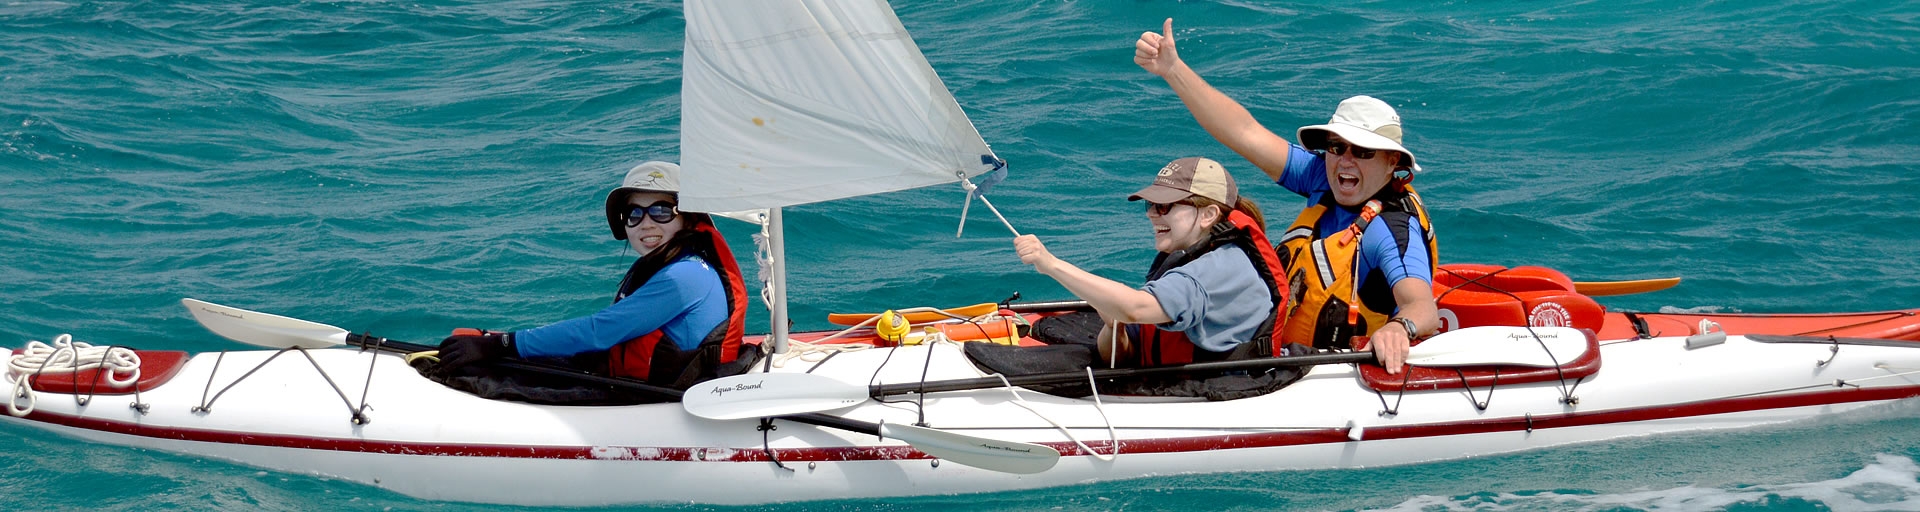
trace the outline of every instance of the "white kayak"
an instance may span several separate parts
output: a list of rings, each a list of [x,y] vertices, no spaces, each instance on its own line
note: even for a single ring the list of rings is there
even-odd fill
[[[953,342],[857,351],[696,385],[683,403],[618,406],[549,406],[479,399],[424,378],[392,351],[348,347],[203,353],[169,362],[168,353],[146,352],[138,394],[101,384],[90,394],[46,375],[30,394],[18,389],[18,371],[3,384],[25,416],[5,418],[80,439],[221,459],[279,471],[313,474],[359,482],[426,499],[525,505],[596,505],[663,502],[745,504],[852,498],[997,492],[1174,474],[1346,468],[1419,463],[1666,432],[1738,428],[1831,414],[1920,395],[1920,342],[1765,335],[1597,341],[1567,328],[1470,328],[1441,335],[1417,346],[1413,360],[1434,365],[1392,377],[1368,363],[1317,364],[1299,381],[1265,396],[1217,402],[1098,395],[1080,400],[996,387],[888,396],[889,404],[866,398],[875,391],[987,378]],[[326,346],[359,341],[336,328],[234,309],[241,315],[200,319],[223,335],[262,344]],[[768,432],[755,414],[804,414],[803,421],[774,420]]]

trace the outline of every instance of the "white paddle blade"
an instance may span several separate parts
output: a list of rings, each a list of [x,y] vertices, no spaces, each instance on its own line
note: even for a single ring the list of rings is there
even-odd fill
[[[683,408],[692,415],[708,419],[727,420],[769,417],[841,409],[864,403],[868,398],[868,388],[825,376],[797,373],[752,373],[704,381],[687,390],[682,399]]]
[[[1536,327],[1482,326],[1454,330],[1439,334],[1412,347],[1406,363],[1410,365],[1434,367],[1461,366],[1505,365],[1543,367],[1554,367],[1568,363],[1584,355],[1588,346],[1588,336],[1582,331],[1568,327]]]
[[[345,345],[348,332],[340,328],[308,321],[214,304],[185,297],[181,302],[199,323],[216,334],[234,341],[267,348],[325,348]]]
[[[1031,474],[1045,471],[1055,466],[1061,456],[1057,450],[1042,445],[977,437],[911,425],[880,423],[881,437],[898,439],[929,455],[968,466],[1014,474]]]

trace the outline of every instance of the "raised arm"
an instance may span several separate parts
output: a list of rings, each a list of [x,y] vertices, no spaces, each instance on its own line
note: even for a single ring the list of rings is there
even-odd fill
[[[1290,148],[1287,140],[1260,125],[1242,105],[1210,86],[1179,58],[1173,36],[1173,20],[1168,17],[1163,27],[1163,33],[1143,32],[1136,44],[1135,62],[1147,71],[1163,78],[1181,99],[1199,124],[1213,137],[1258,167],[1273,179],[1278,180],[1285,171]]]

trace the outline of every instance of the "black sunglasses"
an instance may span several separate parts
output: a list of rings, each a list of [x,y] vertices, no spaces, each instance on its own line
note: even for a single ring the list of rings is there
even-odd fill
[[[1177,201],[1173,203],[1155,203],[1150,201],[1146,203],[1146,211],[1161,216],[1167,215],[1171,211],[1174,206],[1184,204],[1192,204],[1186,201]]]
[[[1344,141],[1330,141],[1327,146],[1326,151],[1331,154],[1337,156],[1347,154],[1350,149],[1355,159],[1365,160],[1373,158],[1378,152],[1378,150],[1354,146]]]
[[[660,224],[665,224],[673,221],[678,215],[677,204],[661,201],[645,206],[632,206],[623,216],[627,227],[636,227],[640,225],[642,218],[649,218]]]

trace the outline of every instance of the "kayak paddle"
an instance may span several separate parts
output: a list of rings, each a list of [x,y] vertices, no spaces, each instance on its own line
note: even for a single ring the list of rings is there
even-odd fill
[[[1590,296],[1615,296],[1654,292],[1671,288],[1679,284],[1683,278],[1677,277],[1651,279],[1612,281],[1599,281],[1573,282],[1575,292]],[[1090,311],[1091,307],[1084,300],[1065,300],[1061,301],[1015,303],[1006,304],[1006,308],[1017,313],[1042,313],[1068,311]]]
[[[973,305],[934,311],[933,308],[917,308],[913,310],[899,310],[903,319],[912,324],[923,324],[936,321],[971,318],[992,313],[998,310],[998,305],[994,303],[983,303]],[[883,313],[829,313],[828,318],[829,323],[845,326],[860,325],[881,315]]]
[[[765,415],[793,421],[900,440],[931,456],[978,468],[1016,474],[1032,474],[1050,469],[1060,458],[1058,450],[1042,445],[985,438],[909,425],[865,422],[821,414],[798,413]],[[239,342],[266,348],[321,348],[350,346],[404,353],[434,350],[435,347],[394,341],[350,332],[334,326],[293,318],[258,312],[186,298],[181,301],[196,320],[215,334]],[[591,374],[572,369],[509,358],[490,362],[500,367],[618,387],[672,399],[681,399],[684,392],[635,380]]]
[[[1644,293],[1668,289],[1673,287],[1680,283],[1681,277],[1619,281],[1581,282],[1574,282],[1575,291],[1582,294],[1592,296],[1614,296]]]
[[[751,373],[710,380],[694,386],[681,403],[692,415],[713,419],[741,419],[841,409],[865,402],[868,398],[913,393],[942,392],[1081,381],[1089,378],[1088,372],[1061,372],[1012,376],[918,382],[864,386],[817,374],[795,373]],[[1581,357],[1589,347],[1585,332],[1570,327],[1536,327],[1482,326],[1444,332],[1411,347],[1406,365],[1434,367],[1505,365],[1547,367],[1563,365]],[[1274,368],[1373,362],[1372,352],[1344,353],[1187,364],[1167,367],[1092,370],[1093,379],[1127,378],[1163,374],[1258,370]]]

